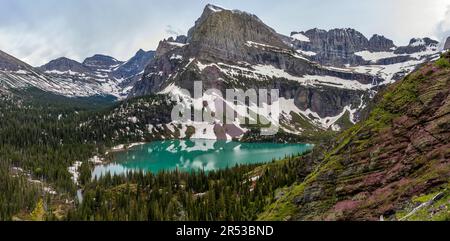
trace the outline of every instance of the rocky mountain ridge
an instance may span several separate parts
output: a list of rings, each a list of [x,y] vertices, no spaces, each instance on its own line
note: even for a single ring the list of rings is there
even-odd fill
[[[450,37],[448,37],[444,45],[444,50],[449,50],[450,48]]]
[[[142,77],[143,71],[150,61],[154,56],[155,51],[145,51],[140,49],[135,55],[126,62],[120,61],[112,57],[98,54],[85,59],[82,63],[77,63],[83,67],[82,71],[77,71],[77,69],[70,69],[70,72],[60,70],[64,63],[60,63],[62,66],[58,66],[55,64],[51,66],[45,65],[39,68],[54,76],[74,79],[75,78],[98,83],[106,94],[111,94],[120,98],[126,98],[128,92],[134,84],[137,81]]]
[[[382,36],[375,35],[369,40],[356,30],[348,29],[327,31],[315,29],[306,34],[298,33],[291,38],[280,35],[254,15],[236,10],[230,10],[207,4],[203,13],[188,32],[188,36],[181,36],[176,39],[168,39],[160,42],[155,58],[147,67],[142,81],[137,82],[131,91],[131,97],[158,93],[177,94],[181,88],[189,90],[192,96],[193,82],[201,80],[205,89],[214,88],[222,91],[226,89],[275,88],[280,90],[280,95],[285,103],[283,113],[287,122],[283,123],[285,131],[298,134],[304,132],[303,128],[292,120],[298,118],[312,124],[320,129],[339,129],[343,127],[337,124],[345,118],[354,124],[358,119],[359,113],[376,90],[380,84],[391,83],[426,60],[422,59],[386,69],[385,65],[371,66],[372,60],[360,60],[364,57],[353,54],[370,50],[374,51],[385,50],[394,51],[395,46],[392,41]],[[320,46],[325,46],[323,54],[331,59],[344,57],[355,59],[355,63],[364,62],[368,66],[323,66],[315,61],[314,54],[308,55],[308,51],[315,50]],[[392,65],[407,59],[390,59]],[[327,42],[337,43],[336,46],[326,46]],[[300,51],[302,44],[307,47]],[[338,54],[335,49],[342,50]],[[347,49],[339,48],[346,45]],[[428,39],[425,44],[429,44]]]
[[[97,88],[90,83],[86,82],[75,82],[71,80],[63,78],[56,78],[44,73],[44,72],[25,63],[12,56],[0,51],[0,88],[3,93],[11,93],[12,90],[20,89],[35,88],[61,95],[70,96],[78,96],[82,97],[103,94]],[[83,68],[76,63],[76,62],[65,59],[61,59],[57,61],[62,63],[61,68]]]
[[[186,35],[161,41],[156,51],[138,51],[135,56],[125,63],[108,56],[96,55],[80,63],[63,58],[53,61],[39,69],[39,74],[53,81],[56,87],[41,88],[66,95],[77,96],[104,95],[109,94],[121,98],[129,98],[152,94],[162,94],[179,95],[181,89],[187,89],[192,93],[194,81],[202,81],[204,89],[214,88],[224,92],[225,89],[279,89],[281,98],[283,119],[281,124],[284,131],[294,134],[306,133],[310,130],[340,130],[348,123],[357,123],[361,112],[381,85],[392,83],[414,70],[419,65],[437,56],[436,42],[428,38],[412,40],[408,46],[396,47],[392,41],[380,35],[374,35],[369,39],[354,29],[335,29],[329,31],[314,29],[303,32],[293,32],[291,37],[283,36],[264,23],[255,15],[237,10],[231,10],[208,4],[200,17]],[[218,98],[205,96],[214,103]],[[194,103],[194,99],[190,96],[187,102]],[[207,137],[213,137],[218,133],[209,133]],[[63,92],[75,88],[77,92]],[[33,86],[40,87],[36,80]],[[68,83],[62,88],[60,83]],[[10,83],[15,81],[4,81]]]
[[[383,36],[375,34],[369,40],[361,33],[351,28],[341,29],[333,29],[328,31],[315,28],[304,32],[292,32],[290,38],[285,41],[291,42],[292,46],[301,54],[310,59],[325,65],[329,65],[337,67],[372,65],[389,65],[403,63],[413,60],[426,60],[435,56],[439,51],[438,42],[429,38],[413,38],[407,46],[396,46],[393,41]]]

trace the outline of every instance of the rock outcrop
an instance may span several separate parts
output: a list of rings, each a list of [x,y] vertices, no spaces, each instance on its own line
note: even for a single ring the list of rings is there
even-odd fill
[[[55,59],[44,65],[39,68],[43,71],[47,71],[62,72],[71,71],[79,73],[89,73],[93,72],[89,68],[82,64],[74,60],[63,57],[60,58],[56,59]]]
[[[133,57],[124,63],[114,70],[113,69],[112,75],[117,79],[122,79],[126,80],[121,83],[121,86],[133,86],[135,82],[141,79],[145,68],[155,56],[155,51],[145,51],[140,49]]]
[[[396,47],[393,42],[392,40],[388,39],[383,36],[375,34],[370,39],[368,43],[368,49],[373,52],[389,51]]]
[[[196,22],[194,27],[190,29],[187,38],[189,43],[188,52],[191,55],[203,58],[209,58],[214,57],[218,61],[239,61],[254,62],[249,56],[247,42],[262,43],[275,47],[286,49],[288,48],[275,31],[266,25],[256,16],[248,13],[235,10],[227,10],[211,5],[207,5],[202,15]]]
[[[310,58],[313,60],[325,65],[340,66],[346,64],[360,64],[362,61],[361,57],[354,55],[354,53],[367,49],[369,45],[369,40],[361,33],[353,29],[348,28],[344,29],[333,29],[329,31],[315,28],[304,32],[299,32],[307,37],[308,41],[301,41],[297,39],[293,40],[294,47],[301,50],[316,53]],[[373,39],[372,44],[375,44]]]
[[[408,46],[396,47],[392,40],[377,34],[373,35],[369,40],[361,33],[353,29],[333,29],[329,31],[317,29],[312,29],[305,32],[295,32],[291,33],[291,39],[285,39],[285,41],[290,42],[296,50],[307,58],[322,64],[338,67],[352,66],[371,65],[375,63],[381,65],[403,63],[413,60],[418,60],[422,61],[433,58],[438,52],[438,42],[429,38],[413,38]]]

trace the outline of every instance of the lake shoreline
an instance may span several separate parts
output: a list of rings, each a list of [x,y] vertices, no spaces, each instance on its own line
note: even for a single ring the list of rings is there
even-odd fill
[[[232,141],[221,141],[206,139],[191,139],[187,140],[168,140],[148,142],[138,142],[118,145],[105,152],[104,157],[101,162],[96,162],[92,171],[93,178],[97,178],[108,172],[115,175],[125,173],[131,170],[136,170],[149,171],[155,173],[162,171],[180,170],[189,172],[193,170],[198,170],[213,171],[225,168],[231,168],[237,165],[254,164],[262,164],[283,159],[289,156],[299,156],[314,148],[314,144],[304,143],[263,143],[257,142],[253,143]],[[148,145],[148,148],[138,149],[128,152],[136,146]],[[112,153],[118,153],[118,156],[111,156]]]

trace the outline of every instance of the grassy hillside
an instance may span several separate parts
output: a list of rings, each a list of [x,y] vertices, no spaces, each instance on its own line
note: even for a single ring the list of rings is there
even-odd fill
[[[327,151],[314,171],[306,177],[287,189],[284,195],[266,208],[264,212],[258,216],[260,220],[377,220],[381,219],[395,220],[399,219],[406,220],[448,220],[450,216],[449,196],[448,192],[450,177],[450,53],[445,53],[438,61],[426,64],[416,71],[385,90],[378,99],[377,103],[367,119],[340,134],[335,140],[332,148]]]

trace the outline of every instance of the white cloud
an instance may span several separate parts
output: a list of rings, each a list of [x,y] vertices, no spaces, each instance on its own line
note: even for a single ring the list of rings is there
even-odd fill
[[[328,29],[336,27],[353,27],[369,37],[376,32],[394,40],[397,45],[407,44],[410,38],[428,36],[438,38],[448,34],[450,17],[449,11],[446,6],[450,6],[450,0],[432,0],[428,1],[418,0],[373,0],[369,1],[351,0],[323,0],[319,1],[307,0],[277,0],[277,4],[273,4],[273,0],[248,0],[244,1],[216,0],[188,1],[168,0],[164,1],[140,0],[67,0],[63,1],[57,0],[0,0],[0,49],[36,66],[41,65],[54,58],[65,56],[80,61],[85,58],[98,53],[111,55],[122,60],[128,59],[139,49],[155,49],[161,39],[181,33],[186,33],[200,15],[206,2],[212,2],[230,9],[240,9],[254,13],[269,25],[281,33],[287,34],[296,30],[305,30],[315,27]]]
[[[166,33],[170,36],[174,36],[185,35],[186,33],[186,31],[179,29],[178,29],[171,25],[167,25],[166,28]]]
[[[447,8],[446,12],[443,18],[438,24],[436,28],[436,34],[439,39],[439,40],[444,41],[448,37],[450,37],[450,5],[448,5]]]

